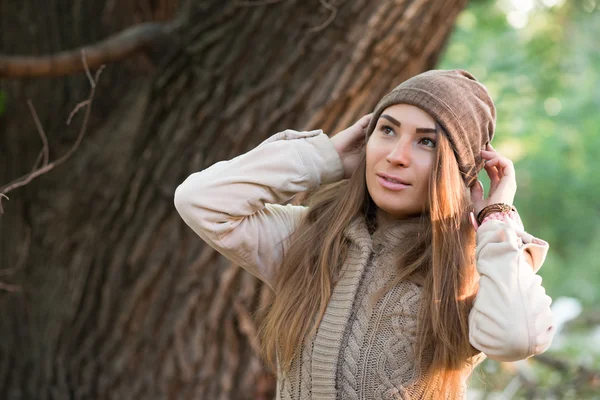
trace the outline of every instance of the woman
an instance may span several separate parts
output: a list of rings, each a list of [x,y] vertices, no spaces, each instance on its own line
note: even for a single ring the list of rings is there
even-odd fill
[[[218,251],[265,282],[276,293],[262,330],[265,357],[278,374],[277,399],[327,399],[464,398],[467,377],[484,356],[501,361],[520,360],[547,350],[554,334],[550,302],[536,273],[545,259],[548,244],[526,233],[512,204],[516,189],[514,165],[490,146],[495,126],[495,108],[484,86],[466,71],[429,71],[405,81],[382,99],[373,112],[330,139],[321,130],[302,132],[287,130],[274,135],[252,151],[192,175],[176,189],[175,204],[182,218],[199,236]],[[314,189],[308,207],[285,204],[297,193]],[[486,199],[476,174],[484,167],[492,183]]]

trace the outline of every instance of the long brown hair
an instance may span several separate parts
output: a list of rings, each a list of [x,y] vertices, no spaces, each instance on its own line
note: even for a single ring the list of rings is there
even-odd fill
[[[472,207],[469,192],[462,180],[452,148],[445,135],[439,134],[436,157],[430,182],[428,209],[424,215],[432,221],[423,242],[409,250],[399,261],[399,275],[388,287],[417,274],[421,276],[423,281],[416,348],[418,370],[428,384],[418,389],[421,398],[438,398],[441,392],[452,398],[459,394],[462,384],[462,372],[475,352],[468,340],[468,315],[477,286],[474,262],[475,235],[468,219],[468,212]],[[342,232],[354,218],[363,218],[366,223],[372,223],[376,207],[367,190],[365,177],[366,165],[365,144],[362,145],[360,165],[350,179],[322,187],[309,197],[307,214],[290,239],[290,246],[278,271],[274,299],[261,328],[263,355],[269,366],[283,374],[287,374],[305,339],[314,335],[324,314],[334,286],[340,277],[340,272],[347,253],[347,242]]]

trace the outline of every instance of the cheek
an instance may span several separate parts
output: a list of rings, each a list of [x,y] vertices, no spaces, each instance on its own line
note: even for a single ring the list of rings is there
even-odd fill
[[[419,177],[419,181],[422,183],[422,190],[427,190],[432,174],[434,160],[434,156],[429,155],[428,157],[424,157],[420,159],[415,162],[415,166],[417,169]]]
[[[374,167],[380,160],[386,156],[386,151],[385,146],[378,142],[376,138],[371,139],[367,142],[366,149],[366,157],[367,167],[369,166]]]
[[[376,156],[376,146],[373,145],[373,141],[370,139],[367,143],[366,150],[366,170],[368,175],[370,171],[372,171],[376,162],[377,157]]]
[[[366,156],[365,160],[366,164],[365,173],[365,179],[368,191],[371,196],[374,187],[375,181],[374,177],[376,170],[376,166],[378,162],[379,158],[379,154],[378,147],[374,144],[372,140],[368,140],[366,148]]]

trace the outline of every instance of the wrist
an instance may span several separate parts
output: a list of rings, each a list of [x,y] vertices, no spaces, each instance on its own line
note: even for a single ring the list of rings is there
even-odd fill
[[[477,223],[482,224],[486,217],[490,215],[496,213],[509,215],[508,214],[512,212],[516,214],[517,210],[513,205],[505,203],[493,203],[483,208],[477,215]]]
[[[519,220],[518,215],[516,211],[510,210],[512,211],[506,212],[493,212],[487,215],[481,222],[481,224],[483,224],[488,221],[493,220],[503,221],[504,222],[508,222],[508,220],[512,220],[518,222]]]
[[[339,157],[341,154],[339,149],[338,148],[338,142],[335,138],[335,136],[331,137],[329,137],[329,140],[335,150],[338,154]]]

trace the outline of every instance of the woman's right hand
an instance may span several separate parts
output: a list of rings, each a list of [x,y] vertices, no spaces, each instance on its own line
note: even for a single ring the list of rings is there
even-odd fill
[[[356,169],[360,160],[360,145],[365,141],[365,131],[368,126],[372,116],[372,112],[360,118],[356,123],[331,137],[330,139],[341,159],[344,171],[344,179],[349,179]]]

